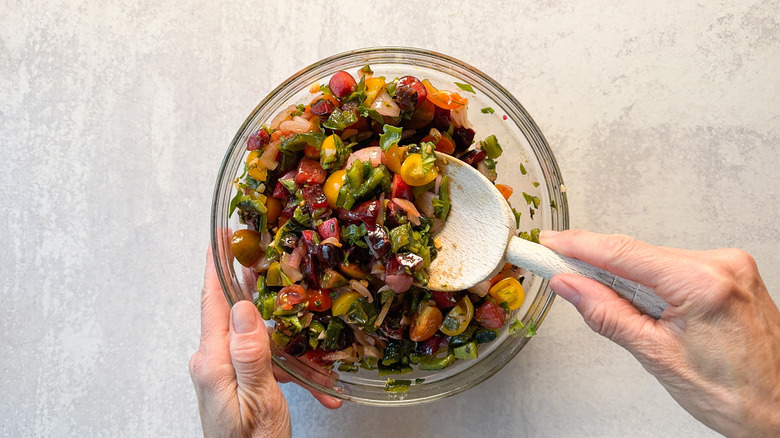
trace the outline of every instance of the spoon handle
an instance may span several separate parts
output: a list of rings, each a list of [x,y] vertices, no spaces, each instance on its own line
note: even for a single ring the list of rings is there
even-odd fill
[[[612,289],[642,312],[656,319],[660,319],[661,314],[667,305],[665,301],[656,295],[653,290],[637,283],[623,278],[579,260],[563,256],[543,246],[517,237],[512,237],[508,245],[505,255],[506,260],[513,264],[524,268],[548,280],[557,274],[566,273],[577,274],[597,281]]]

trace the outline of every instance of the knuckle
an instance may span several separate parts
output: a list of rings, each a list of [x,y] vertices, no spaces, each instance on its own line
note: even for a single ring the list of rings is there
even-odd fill
[[[625,258],[635,250],[637,241],[630,236],[619,234],[608,235],[601,239],[598,246],[598,250],[605,256],[608,267],[613,265],[618,260]]]
[[[198,350],[189,358],[189,370],[191,378],[195,381],[199,378],[202,373],[203,366],[202,365],[202,356]]]

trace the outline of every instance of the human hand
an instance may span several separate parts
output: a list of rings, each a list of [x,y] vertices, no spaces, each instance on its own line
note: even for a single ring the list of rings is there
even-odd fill
[[[249,301],[238,301],[231,310],[224,296],[217,278],[210,248],[207,258],[201,306],[201,322],[202,330],[199,349],[191,357],[189,367],[197,395],[204,436],[219,436],[288,437],[291,433],[291,424],[287,403],[277,382],[290,382],[289,376],[272,366],[269,339],[265,326],[255,306]],[[325,407],[333,409],[341,406],[342,401],[320,393],[311,392]]]
[[[680,405],[707,426],[728,436],[778,436],[780,432],[780,313],[765,287],[752,257],[743,251],[734,249],[699,251],[657,247],[624,236],[596,234],[577,230],[559,232],[541,232],[540,243],[564,255],[579,259],[651,288],[669,304],[659,321],[644,315],[610,289],[596,281],[570,274],[557,275],[551,279],[550,286],[556,293],[574,305],[592,329],[627,349],[654,375]]]

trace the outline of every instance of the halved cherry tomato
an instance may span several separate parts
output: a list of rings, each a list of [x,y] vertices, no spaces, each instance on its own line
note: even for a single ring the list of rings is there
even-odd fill
[[[328,177],[323,186],[323,191],[326,197],[328,204],[331,208],[336,209],[337,207],[336,203],[338,198],[339,191],[346,181],[346,170],[337,170]]]
[[[291,310],[294,306],[307,300],[307,294],[305,289],[301,286],[297,284],[291,285],[283,288],[278,292],[277,299],[277,308],[280,308],[284,310]]]
[[[507,277],[493,285],[489,290],[489,294],[500,303],[507,303],[507,305],[510,310],[514,310],[522,306],[524,299],[524,291],[522,286],[517,279],[511,277]]]
[[[401,168],[400,174],[404,182],[411,186],[422,186],[434,180],[437,176],[438,172],[435,166],[426,172],[423,168],[422,163],[422,154],[415,153],[407,156],[402,165]]]
[[[505,199],[509,199],[509,198],[513,193],[513,188],[507,185],[501,184],[495,184],[496,187],[500,192]]]
[[[436,306],[429,302],[420,303],[418,310],[414,316],[410,328],[410,340],[417,342],[424,341],[433,336],[439,328],[442,323],[443,319],[442,313]]]
[[[451,336],[457,335],[465,331],[473,317],[474,311],[473,305],[468,297],[464,297],[451,309],[443,320],[440,331],[446,335]]]
[[[323,142],[320,149],[320,160],[323,166],[326,163],[335,161],[337,157],[337,152],[336,141],[341,142],[340,138],[335,134],[330,135]]]
[[[266,198],[266,207],[267,211],[266,215],[268,224],[274,224],[278,219],[280,215],[282,210],[282,206],[281,202],[277,199],[272,197]]]
[[[385,85],[385,80],[381,77],[370,77],[365,80],[365,89],[366,97],[363,103],[367,107],[371,105],[380,91],[382,90]]]
[[[426,142],[433,142],[435,145],[436,151],[448,154],[452,154],[455,149],[455,144],[452,139],[445,135],[441,135],[437,141],[433,135],[427,135],[420,140],[421,143]]]
[[[309,302],[308,305],[308,309],[315,311],[325,311],[331,308],[332,304],[332,300],[330,295],[331,291],[327,289],[309,289],[307,292]]]
[[[332,302],[332,316],[338,316],[346,314],[349,310],[352,304],[356,301],[362,296],[360,293],[352,291],[353,292],[347,292],[340,295],[334,300]]]
[[[450,110],[460,108],[468,103],[468,99],[461,96],[456,93],[445,90],[438,90],[431,84],[429,80],[425,79],[422,82],[426,89],[427,93],[427,99],[431,101],[435,105],[441,108]]]
[[[384,158],[384,162],[390,171],[396,174],[400,173],[402,164],[404,160],[406,151],[406,147],[400,147],[397,145],[392,145],[385,153]]]

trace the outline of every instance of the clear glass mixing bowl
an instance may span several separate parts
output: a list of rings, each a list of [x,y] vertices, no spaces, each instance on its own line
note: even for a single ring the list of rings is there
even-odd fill
[[[505,151],[498,161],[498,182],[513,187],[514,193],[509,200],[521,214],[519,231],[536,228],[562,230],[568,228],[568,210],[564,186],[555,158],[539,128],[519,102],[505,89],[485,74],[464,62],[442,54],[416,48],[382,47],[356,50],[326,58],[294,74],[275,89],[257,106],[239,128],[228,149],[220,168],[213,196],[211,224],[211,242],[219,280],[229,303],[252,298],[255,282],[233,258],[230,250],[229,231],[242,228],[237,216],[228,217],[229,205],[235,189],[232,183],[243,171],[248,136],[272,119],[280,109],[296,104],[310,102],[310,85],[326,83],[335,71],[346,70],[354,74],[361,67],[369,65],[375,74],[390,79],[407,75],[430,79],[439,88],[457,91],[469,99],[468,116],[479,139],[494,133]],[[371,405],[392,406],[417,404],[453,395],[476,385],[490,377],[511,360],[530,340],[524,330],[510,336],[507,323],[494,341],[480,345],[478,359],[458,360],[452,365],[440,371],[420,371],[394,376],[379,376],[377,370],[364,370],[354,373],[323,370],[307,360],[287,355],[279,348],[273,347],[273,362],[305,386],[342,399]],[[514,312],[527,329],[532,323],[538,330],[555,297],[544,279],[527,273],[524,283],[526,298],[524,305]],[[410,388],[404,392],[389,392],[384,389],[388,378],[410,380]],[[523,193],[540,198],[541,202],[532,216]],[[476,94],[459,91],[453,82],[471,84]]]

